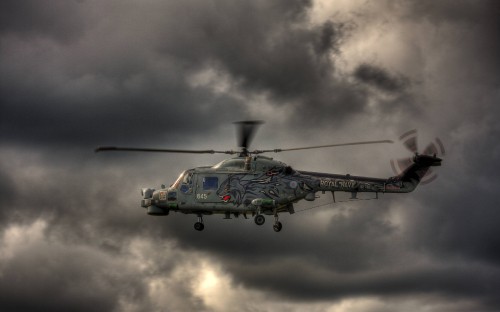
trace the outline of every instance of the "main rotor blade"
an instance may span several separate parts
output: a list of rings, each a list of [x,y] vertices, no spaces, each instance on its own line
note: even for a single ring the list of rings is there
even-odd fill
[[[291,151],[301,150],[312,149],[322,148],[333,147],[345,146],[360,145],[372,144],[391,143],[395,143],[391,140],[379,140],[377,141],[369,141],[353,142],[336,144],[324,145],[316,146],[304,147],[292,148],[284,149],[262,150],[257,150],[252,152],[252,154],[257,154],[269,152],[273,152],[278,153],[276,152]]]
[[[217,153],[230,154],[234,154],[239,153],[234,151],[226,151],[204,150],[194,150],[172,149],[167,149],[145,148],[123,147],[106,146],[102,147],[95,148],[95,152],[112,151],[120,151],[143,152],[153,152],[176,153],[181,153],[204,154],[213,154]]]

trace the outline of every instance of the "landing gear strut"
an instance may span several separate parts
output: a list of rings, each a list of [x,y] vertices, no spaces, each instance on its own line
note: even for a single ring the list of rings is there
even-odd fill
[[[195,230],[199,231],[203,231],[204,227],[202,215],[200,213],[198,216],[198,220],[194,225]]]

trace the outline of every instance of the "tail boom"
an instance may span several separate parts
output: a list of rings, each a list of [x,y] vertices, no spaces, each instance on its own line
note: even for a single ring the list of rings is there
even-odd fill
[[[367,177],[344,175],[313,172],[300,171],[300,174],[309,176],[317,181],[316,186],[314,191],[327,191],[334,192],[339,191],[355,193],[359,192],[386,193],[405,193],[412,192],[420,182],[431,166],[441,166],[441,159],[434,156],[420,155],[416,154],[413,159],[413,164],[399,175],[386,179]]]

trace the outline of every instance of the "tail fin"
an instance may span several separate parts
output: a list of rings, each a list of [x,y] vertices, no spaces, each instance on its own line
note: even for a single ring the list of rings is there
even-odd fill
[[[435,166],[441,166],[442,159],[435,156],[421,155],[416,154],[413,158],[413,164],[407,168],[399,175],[388,179],[387,186],[398,184],[402,184],[401,188],[395,189],[392,191],[399,192],[410,192],[414,190],[421,181],[427,172],[430,167]]]

